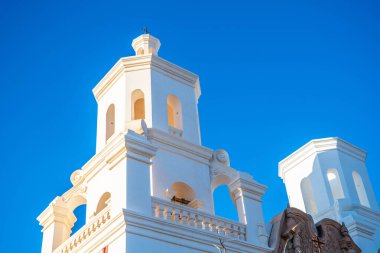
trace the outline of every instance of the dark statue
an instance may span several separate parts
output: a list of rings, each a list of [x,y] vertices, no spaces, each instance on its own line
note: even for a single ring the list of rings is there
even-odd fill
[[[344,223],[342,224],[330,219],[323,219],[315,225],[311,216],[295,208],[289,207],[284,211],[272,219],[272,229],[269,242],[269,246],[275,248],[274,253],[359,253],[362,251],[354,242],[350,236]]]

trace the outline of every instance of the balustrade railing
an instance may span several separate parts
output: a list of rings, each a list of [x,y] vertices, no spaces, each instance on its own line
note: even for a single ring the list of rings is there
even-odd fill
[[[192,227],[217,234],[241,240],[246,240],[246,225],[220,217],[215,216],[183,205],[177,204],[154,197],[152,197],[152,213],[154,217],[159,218],[176,223]]]
[[[71,252],[74,248],[78,247],[81,243],[88,239],[91,235],[100,229],[103,225],[109,221],[111,217],[109,207],[107,207],[90,220],[88,224],[86,224],[79,230],[73,235],[69,238],[61,245],[56,248],[53,252],[54,253],[66,253]]]

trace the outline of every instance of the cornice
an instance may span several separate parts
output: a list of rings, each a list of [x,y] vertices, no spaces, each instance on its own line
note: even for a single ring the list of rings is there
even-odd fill
[[[189,71],[159,57],[151,54],[147,55],[141,55],[121,58],[108,72],[101,80],[93,89],[93,93],[97,102],[101,99],[101,98],[114,84],[120,78],[123,73],[139,70],[146,69],[153,69],[158,71],[168,76],[196,89],[197,99],[201,94],[199,82],[199,77],[195,74]]]
[[[295,167],[295,166],[309,157],[316,154],[332,150],[337,150],[346,154],[360,161],[365,162],[367,153],[363,150],[337,137],[328,138],[316,139],[310,141],[306,144],[278,163],[278,175],[283,179],[286,172],[290,170]]]

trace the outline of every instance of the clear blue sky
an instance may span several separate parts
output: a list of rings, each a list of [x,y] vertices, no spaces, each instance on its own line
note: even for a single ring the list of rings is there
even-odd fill
[[[378,1],[229,1],[214,3],[203,1],[4,1],[0,2],[0,46],[1,122],[0,126],[1,182],[0,236],[4,252],[39,252],[42,238],[36,218],[54,197],[61,194],[71,186],[69,179],[71,172],[79,168],[95,153],[96,105],[91,90],[120,57],[132,55],[131,40],[140,35],[143,25],[148,26],[152,34],[161,40],[160,56],[199,75],[202,89],[199,108],[203,145],[214,149],[223,147],[229,152],[233,168],[250,172],[260,182],[270,187],[264,198],[264,213],[267,221],[286,207],[287,201],[284,185],[277,175],[277,162],[313,138],[338,136],[368,151],[367,167],[378,199],[380,195],[380,134],[380,46],[380,7]],[[234,216],[229,210],[223,212],[228,216]],[[226,197],[222,205],[230,206]]]

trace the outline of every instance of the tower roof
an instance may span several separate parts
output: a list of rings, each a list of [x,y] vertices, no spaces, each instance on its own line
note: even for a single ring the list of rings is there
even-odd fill
[[[278,175],[283,179],[285,172],[291,169],[296,165],[304,160],[310,156],[314,154],[331,150],[338,150],[364,162],[365,162],[367,153],[363,150],[337,137],[328,137],[330,138],[313,139],[281,161],[279,162],[278,171]]]

